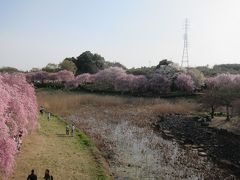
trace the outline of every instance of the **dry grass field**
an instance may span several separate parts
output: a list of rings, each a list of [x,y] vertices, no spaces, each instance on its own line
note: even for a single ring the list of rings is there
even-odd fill
[[[240,135],[240,117],[235,117],[231,118],[231,120],[230,121],[226,121],[226,117],[215,117],[210,124],[210,126],[215,127],[221,129],[227,129],[227,130],[239,135]]]
[[[195,112],[199,107],[195,102],[191,102],[183,99],[166,100],[158,98],[149,98],[129,97],[125,97],[105,95],[83,94],[67,92],[59,91],[47,91],[41,90],[37,93],[38,101],[39,105],[42,105],[48,110],[63,116],[71,113],[76,110],[85,106],[101,107],[110,108],[121,108],[121,109],[133,107],[141,108],[142,107],[151,110],[151,117],[153,112],[158,114],[165,113],[188,113]]]

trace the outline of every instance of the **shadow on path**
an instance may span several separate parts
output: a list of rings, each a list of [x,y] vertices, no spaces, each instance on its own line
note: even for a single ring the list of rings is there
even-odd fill
[[[57,134],[56,133],[57,137],[73,137],[71,135],[61,134]]]

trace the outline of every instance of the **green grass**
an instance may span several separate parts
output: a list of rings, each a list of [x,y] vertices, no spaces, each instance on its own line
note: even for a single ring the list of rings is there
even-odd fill
[[[103,162],[99,152],[92,142],[90,138],[78,129],[76,129],[74,137],[65,135],[65,129],[67,122],[62,119],[61,117],[52,116],[49,122],[46,115],[40,115],[39,118],[40,128],[27,136],[23,141],[23,146],[21,151],[17,157],[16,162],[16,166],[13,174],[11,178],[14,179],[26,179],[28,173],[34,168],[40,180],[42,179],[45,169],[49,169],[54,178],[58,180],[65,179],[69,180],[88,179],[102,179],[100,180],[111,179],[107,171],[103,166]]]

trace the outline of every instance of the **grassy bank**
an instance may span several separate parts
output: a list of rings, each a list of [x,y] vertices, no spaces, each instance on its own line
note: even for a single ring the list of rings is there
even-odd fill
[[[59,180],[66,179],[70,180],[87,179],[110,179],[106,171],[103,167],[103,162],[98,154],[97,150],[88,137],[77,129],[76,133],[74,137],[68,136],[65,135],[65,131],[66,123],[62,120],[56,117],[52,117],[49,122],[46,115],[39,116],[40,128],[30,134],[24,139],[22,148],[16,159],[16,165],[11,179],[26,179],[27,175],[30,173],[31,169],[35,169],[39,179],[43,178],[45,169],[50,169],[50,173],[55,177],[53,178]]]

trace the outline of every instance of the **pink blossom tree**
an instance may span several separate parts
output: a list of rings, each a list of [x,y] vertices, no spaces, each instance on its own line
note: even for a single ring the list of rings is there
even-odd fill
[[[93,75],[89,73],[84,73],[82,74],[81,74],[76,77],[76,81],[78,81],[80,85],[81,84],[88,83],[92,83],[93,81],[93,77],[92,79]]]
[[[186,69],[181,67],[177,64],[170,62],[170,61],[166,63],[162,63],[167,61],[164,60],[162,61],[161,61],[157,67],[155,74],[156,73],[163,75],[163,76],[169,78],[167,79],[172,80],[176,79],[176,78],[179,74],[187,72],[186,71]]]
[[[76,88],[80,86],[78,85],[84,85],[89,83],[93,83],[94,79],[94,75],[88,73],[85,73],[81,74],[77,76],[72,80],[66,82],[65,85],[66,88]]]
[[[184,74],[186,73],[182,73],[178,75],[174,83],[178,90],[188,93],[192,93],[194,89],[194,83],[190,75]]]
[[[127,92],[129,92],[131,89],[132,81],[134,77],[134,75],[129,75],[125,73],[120,74],[115,80],[114,85],[115,92],[116,91],[118,91],[122,93]]]
[[[239,98],[235,100],[234,100],[232,104],[233,104],[233,112],[234,114],[239,116],[240,118],[240,98]]]
[[[149,85],[148,79],[143,75],[138,75],[134,77],[131,83],[131,88],[132,92],[142,93],[146,92],[147,89]]]
[[[230,108],[232,105],[233,100],[236,98],[236,93],[239,92],[240,89],[237,88],[237,84],[235,83],[234,82],[235,78],[237,81],[237,77],[236,75],[226,74],[221,74],[214,77],[214,81],[213,81],[216,88],[214,89],[216,90],[215,92],[220,100],[221,105],[225,106],[226,108],[227,117],[226,120],[230,120]]]
[[[49,73],[44,71],[30,72],[26,74],[26,78],[28,82],[36,83],[37,82],[41,82],[41,84],[46,83],[52,82],[53,83],[63,83],[63,84],[67,82],[73,81],[75,79],[74,75],[71,71],[63,70],[61,71],[56,72],[52,73]]]
[[[240,97],[240,75],[222,74],[216,75],[218,76],[208,78],[206,82],[207,89],[206,90],[204,96],[206,100],[206,105],[211,104],[212,108],[212,117],[213,115],[214,111],[214,106],[218,105],[225,106],[226,108],[226,112],[227,116],[226,120],[230,120],[230,109],[233,105],[233,103],[236,99]]]
[[[51,72],[50,74],[49,72],[46,80],[49,82],[53,82],[53,83],[57,81],[58,81],[58,74],[55,72]]]
[[[74,75],[73,72],[65,70],[62,70],[56,73],[56,80],[60,82],[65,82],[70,81],[74,79]]]
[[[102,70],[95,74],[94,83],[97,89],[100,90],[114,90],[114,85],[117,78],[123,76],[121,75],[126,74],[124,70],[122,68],[114,67],[110,67],[110,68]]]
[[[216,80],[214,77],[209,77],[211,78],[206,79],[205,83],[207,88],[208,89],[204,90],[204,93],[202,98],[201,101],[204,105],[206,108],[210,108],[211,109],[210,114],[211,114],[211,118],[214,118],[215,109],[220,105],[220,100],[217,93],[215,92],[217,91]]]
[[[240,96],[240,74],[236,74],[238,75],[232,75],[234,76],[233,81],[233,83],[235,95],[236,96],[239,98]]]
[[[38,82],[38,81],[42,83],[43,85],[45,79],[46,80],[48,77],[48,73],[44,71],[38,71],[36,72],[30,72],[26,74],[26,78],[28,82]]]
[[[16,144],[17,143],[13,140],[13,136],[18,134],[20,130],[24,132],[24,135],[30,130],[38,127],[37,116],[38,111],[35,93],[34,88],[29,84],[27,82],[24,74],[0,74],[0,135],[0,174],[4,175],[5,179],[10,173],[14,164],[14,157],[17,151]]]
[[[149,81],[149,87],[152,92],[158,94],[162,94],[170,92],[171,81],[165,76],[157,73],[155,73],[151,79]]]

